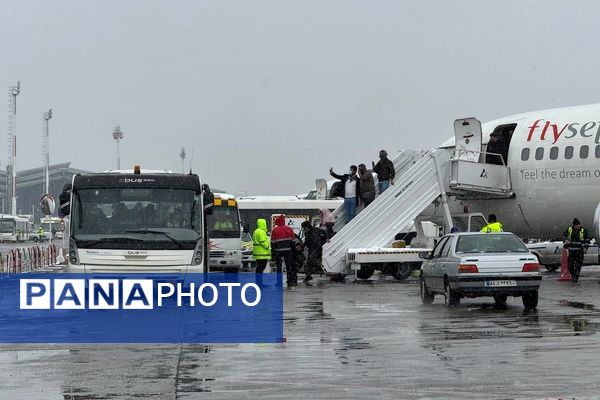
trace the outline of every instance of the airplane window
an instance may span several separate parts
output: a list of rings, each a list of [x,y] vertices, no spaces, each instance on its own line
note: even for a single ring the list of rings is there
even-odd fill
[[[600,145],[597,145],[595,148],[595,156],[596,158],[600,158]]]
[[[579,155],[581,159],[585,159],[588,157],[589,151],[589,146],[585,145],[584,145],[580,147],[580,151]]]
[[[538,147],[536,150],[535,155],[535,159],[538,160],[542,160],[543,158],[544,152],[544,148],[542,147]]]
[[[565,149],[565,159],[572,159],[574,150],[573,146],[567,146]]]
[[[555,146],[550,149],[549,159],[550,158],[551,160],[555,160],[558,158],[559,148]]]
[[[521,160],[523,161],[527,161],[529,158],[530,153],[530,149],[528,148],[524,148],[522,149]],[[597,150],[597,155],[598,153],[599,155],[600,151]],[[600,146],[600,145],[598,146],[599,148]]]

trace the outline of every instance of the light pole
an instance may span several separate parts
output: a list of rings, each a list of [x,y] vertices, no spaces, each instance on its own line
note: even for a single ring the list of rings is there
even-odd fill
[[[9,117],[9,139],[11,143],[11,150],[10,161],[12,172],[12,196],[11,211],[12,215],[16,215],[17,211],[16,202],[16,142],[17,138],[16,133],[16,98],[20,93],[20,81],[18,81],[16,86],[9,87],[9,99],[11,103],[9,108],[10,112]]]
[[[182,174],[185,173],[184,168],[184,162],[186,155],[185,149],[183,148],[182,148],[179,155],[182,161]]]
[[[44,152],[45,174],[46,185],[45,186],[45,194],[49,194],[49,121],[52,117],[52,109],[49,109],[49,112],[43,113],[44,123]]]
[[[120,126],[117,125],[114,129],[113,132],[113,139],[116,140],[117,148],[117,170],[120,170],[120,156],[119,143],[123,138],[123,133],[121,130]]]

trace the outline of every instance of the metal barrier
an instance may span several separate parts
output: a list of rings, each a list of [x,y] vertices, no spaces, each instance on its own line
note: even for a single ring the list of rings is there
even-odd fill
[[[57,247],[53,244],[44,247],[36,246],[31,246],[19,248],[14,248],[9,250],[4,254],[0,254],[0,273],[5,274],[12,274],[33,272],[56,265],[57,261]]]

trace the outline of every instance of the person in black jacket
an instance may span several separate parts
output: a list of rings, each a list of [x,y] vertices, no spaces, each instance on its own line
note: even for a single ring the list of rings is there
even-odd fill
[[[395,168],[393,162],[387,158],[388,153],[384,150],[380,150],[379,155],[380,161],[376,164],[372,161],[373,172],[377,173],[378,177],[378,184],[379,194],[383,193],[389,186],[394,184],[395,172]]]
[[[507,160],[508,152],[508,148],[502,136],[496,132],[492,132],[486,149],[486,163],[488,164],[505,165]]]
[[[305,235],[304,245],[308,248],[308,257],[305,272],[306,276],[304,280],[305,283],[313,279],[312,276],[312,272],[321,268],[322,251],[322,247],[327,241],[326,232],[319,228],[313,227],[310,222],[305,221],[300,225]]]
[[[356,165],[350,165],[350,174],[339,175],[334,172],[332,166],[330,169],[330,174],[335,178],[341,180],[341,193],[336,193],[333,195],[341,197],[343,196],[346,216],[346,223],[349,223],[356,215],[356,210],[360,197],[361,192],[360,191],[359,177],[357,175],[357,169]]]

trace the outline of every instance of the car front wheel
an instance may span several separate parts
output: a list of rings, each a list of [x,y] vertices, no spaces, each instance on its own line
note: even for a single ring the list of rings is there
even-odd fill
[[[538,291],[533,291],[531,292],[525,293],[522,297],[522,301],[525,309],[529,310],[530,309],[534,309],[537,307],[538,301]]]
[[[428,305],[433,303],[435,295],[434,294],[430,292],[425,283],[424,279],[420,279],[420,291],[422,303]]]

